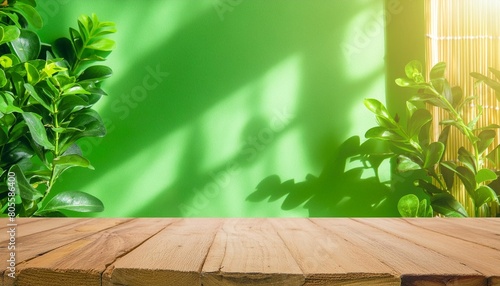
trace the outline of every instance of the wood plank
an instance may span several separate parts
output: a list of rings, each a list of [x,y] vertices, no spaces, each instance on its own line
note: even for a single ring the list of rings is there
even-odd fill
[[[301,268],[306,278],[304,285],[363,285],[371,285],[375,286],[380,285],[388,286],[393,285],[400,285],[400,278],[395,276],[395,271],[372,256],[360,247],[332,232],[325,231],[325,229],[308,220],[300,219],[273,219],[271,222]]]
[[[174,285],[178,286],[189,285],[200,285],[200,272],[205,259],[217,231],[222,223],[221,219],[177,219],[176,221],[132,251],[120,258],[107,268],[103,276],[103,285],[125,285],[129,286],[140,285]]]
[[[17,243],[19,240],[19,238],[33,234],[51,229],[54,229],[63,226],[73,224],[79,221],[82,221],[82,219],[59,218],[17,218],[13,226],[6,226],[12,224],[6,219],[2,220],[5,222],[5,227],[2,228],[1,233],[6,235],[1,237],[3,238],[0,242],[0,257],[8,257],[11,253],[5,248],[9,246],[9,236],[7,232],[8,228],[15,228],[15,236]],[[0,262],[0,274],[2,278],[0,285],[3,285],[3,277],[5,273],[7,265],[7,261],[2,259]]]
[[[404,220],[365,219],[367,220],[357,220],[361,223],[380,229],[404,239],[410,241],[415,244],[449,257],[453,261],[469,267],[488,278],[496,277],[500,277],[500,252],[494,249],[450,236],[428,230],[411,224]],[[467,232],[467,228],[456,228],[460,232]],[[430,224],[434,223],[434,219],[429,219],[425,221]]]
[[[375,228],[370,225],[363,223],[365,220],[312,219],[313,222],[353,243],[395,270],[401,277],[402,281],[402,285],[462,285],[467,286],[486,285],[487,280],[484,276],[473,269],[462,264],[436,251],[426,248],[406,239],[396,236],[384,229],[391,226],[388,225],[383,228]],[[426,238],[434,241],[431,235]]]
[[[290,252],[274,229],[268,219],[227,219],[217,234],[202,270],[202,286],[250,285],[303,285],[305,281],[302,271]]]
[[[79,219],[77,222],[72,224],[63,226],[56,229],[50,229],[25,236],[16,239],[16,264],[18,265],[33,258],[67,244],[95,233],[96,232],[112,227],[130,220],[131,219],[117,219],[111,220],[89,219]],[[8,274],[5,270],[4,277],[4,285],[8,285],[12,284],[12,278],[5,276]]]
[[[114,262],[118,257],[127,253],[173,222],[171,219],[135,219],[97,233],[73,242],[42,255],[22,264],[17,267],[18,272],[16,285],[21,286],[38,285],[65,286],[69,285],[76,286],[101,286],[101,274],[106,270],[107,266]],[[100,222],[104,220],[114,220],[112,219],[102,219]],[[71,279],[71,283],[67,282]]]
[[[406,219],[407,222],[416,226],[429,230],[481,245],[498,250],[500,250],[500,226],[490,224],[491,219],[485,220],[479,220],[472,218],[462,218],[458,219],[446,218],[435,218],[431,223],[424,219]],[[460,229],[459,233],[456,229]]]

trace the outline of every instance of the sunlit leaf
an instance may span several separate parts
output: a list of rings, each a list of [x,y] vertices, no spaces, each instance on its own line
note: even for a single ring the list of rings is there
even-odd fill
[[[399,212],[402,217],[417,217],[418,212],[419,208],[419,203],[420,203],[419,199],[416,195],[412,194],[410,194],[403,196],[398,202],[398,203],[397,207]]]
[[[66,211],[87,212],[100,212],[104,210],[104,206],[100,200],[90,194],[78,191],[67,191],[58,194],[53,197],[41,210],[36,213],[38,215],[54,212],[68,210]]]
[[[478,184],[480,184],[486,181],[492,181],[497,179],[498,178],[497,174],[493,171],[489,169],[482,169],[478,171],[475,177]]]

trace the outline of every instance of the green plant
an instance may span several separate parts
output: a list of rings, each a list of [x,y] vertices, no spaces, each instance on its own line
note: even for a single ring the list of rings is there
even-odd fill
[[[400,78],[395,81],[400,86],[414,89],[418,92],[406,103],[406,123],[401,122],[399,118],[391,116],[386,107],[379,100],[369,99],[364,100],[366,107],[376,115],[378,126],[369,129],[366,133],[367,138],[387,141],[390,145],[390,150],[397,159],[397,171],[402,172],[423,171],[427,177],[415,180],[415,185],[423,189],[430,200],[429,205],[426,200],[421,201],[414,195],[403,196],[397,206],[402,216],[433,216],[433,211],[445,216],[460,217],[468,216],[466,209],[451,193],[451,189],[457,185],[463,186],[474,205],[473,214],[477,216],[481,207],[492,201],[498,202],[500,191],[497,171],[487,167],[486,161],[498,162],[499,154],[499,145],[491,153],[487,151],[496,136],[498,125],[479,126],[478,122],[482,115],[484,109],[477,104],[477,116],[467,123],[463,116],[463,108],[469,108],[469,103],[475,100],[475,96],[464,96],[460,87],[451,87],[445,77],[446,64],[441,62],[431,69],[428,82],[422,73],[422,65],[417,61],[413,61],[405,66],[406,78]],[[459,148],[455,158],[445,159],[448,138],[451,128],[456,128],[469,144]],[[438,140],[432,141],[430,134],[433,117],[424,104],[434,106],[446,113],[448,117],[439,123],[441,128]],[[472,73],[472,75],[500,92],[500,83],[477,73]],[[490,69],[496,77],[500,79],[500,71]]]
[[[42,28],[42,20],[36,9],[36,2],[32,0],[4,1],[0,9],[0,190],[0,203],[1,213],[5,215],[9,207],[15,206],[17,216],[63,216],[62,211],[94,212],[103,210],[103,203],[93,196],[84,192],[72,191],[58,193],[49,201],[45,200],[62,172],[73,167],[93,168],[89,161],[84,157],[76,142],[81,138],[105,136],[106,130],[99,114],[91,108],[105,93],[101,86],[101,82],[112,74],[112,70],[107,66],[95,64],[104,60],[114,47],[115,42],[106,37],[116,31],[114,23],[99,21],[96,15],[78,17],[78,29],[69,28],[69,38],[60,38],[51,45],[42,43],[37,33],[29,29],[30,26],[36,29]]]

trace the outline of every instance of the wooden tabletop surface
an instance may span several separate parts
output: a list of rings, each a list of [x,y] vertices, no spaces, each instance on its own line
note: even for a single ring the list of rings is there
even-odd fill
[[[0,219],[1,285],[28,285],[33,286],[56,285],[66,286],[119,285],[179,285],[223,286],[228,285],[377,285],[500,285],[500,219],[446,219],[442,218],[422,219],[365,219],[335,218],[301,219],[295,218],[217,219],[140,218],[136,219],[108,219],[43,218],[37,219],[17,219],[14,226],[6,219]],[[13,252],[16,263],[8,262]]]

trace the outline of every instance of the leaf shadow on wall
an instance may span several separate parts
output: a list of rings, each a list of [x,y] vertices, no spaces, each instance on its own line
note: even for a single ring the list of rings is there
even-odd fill
[[[113,110],[113,106],[106,106],[103,110],[103,117],[113,124],[109,135],[92,150],[91,160],[99,171],[86,175],[70,175],[69,186],[80,188],[90,181],[103,181],[101,196],[109,198],[105,205],[118,210],[116,199],[134,200],[139,207],[128,212],[126,216],[185,216],[179,207],[184,204],[191,206],[202,188],[214,182],[214,176],[228,169],[227,164],[236,164],[242,167],[258,164],[262,151],[252,161],[241,155],[244,143],[233,156],[207,170],[202,166],[201,160],[217,150],[207,150],[202,134],[206,128],[205,123],[197,118],[219,104],[240,88],[256,80],[291,55],[297,54],[301,57],[297,106],[294,119],[286,128],[275,134],[273,144],[293,129],[300,132],[305,155],[319,170],[327,158],[334,154],[351,128],[349,121],[340,119],[350,118],[353,107],[360,104],[364,95],[372,84],[384,74],[382,66],[362,78],[352,79],[344,73],[345,59],[340,47],[349,22],[365,6],[357,2],[333,1],[322,1],[323,6],[312,5],[304,0],[288,6],[279,1],[266,1],[266,10],[252,1],[246,1],[229,14],[223,22],[219,21],[214,11],[208,11],[184,26],[149,53],[128,64],[128,70],[123,73],[131,76],[123,84],[113,87],[111,97],[118,95],[124,101],[136,84],[141,84],[140,67],[160,65],[161,69],[170,73],[169,77],[161,86],[133,108],[125,115]],[[179,130],[187,130],[178,155],[180,164],[176,165],[175,175],[166,170],[153,170],[160,174],[150,183],[143,177],[151,171],[148,164],[135,166],[135,171],[107,180],[107,176],[121,164],[127,164],[127,159],[136,153],[151,159],[170,152],[170,146],[156,147],[162,139]],[[246,106],[250,114],[246,119],[246,127],[239,131],[242,137],[258,120],[261,101],[259,89],[255,90],[255,99]],[[168,176],[170,182],[149,200],[141,201],[141,193],[147,193],[149,189],[134,189],[129,185],[141,183],[161,185]],[[247,185],[242,188],[241,203],[261,178],[256,177]],[[223,200],[225,190],[221,190],[212,200]],[[111,190],[121,193],[120,197],[108,194]],[[332,176],[343,176],[341,172],[334,172]],[[203,214],[203,209],[198,208],[198,215]],[[224,118],[224,112],[217,115]],[[204,207],[211,207],[208,202]]]
[[[306,176],[306,181],[296,182],[292,179],[282,182],[279,176],[271,175],[260,182],[255,191],[246,198],[250,202],[261,202],[265,200],[271,202],[284,198],[281,209],[288,210],[300,207],[308,209],[310,217],[365,217],[398,216],[396,205],[401,194],[391,189],[389,182],[382,182],[379,173],[379,168],[383,161],[392,156],[384,142],[369,139],[361,144],[359,136],[352,136],[341,144],[332,158],[326,165],[318,177],[310,174]],[[360,163],[353,167],[347,166],[354,162]]]

